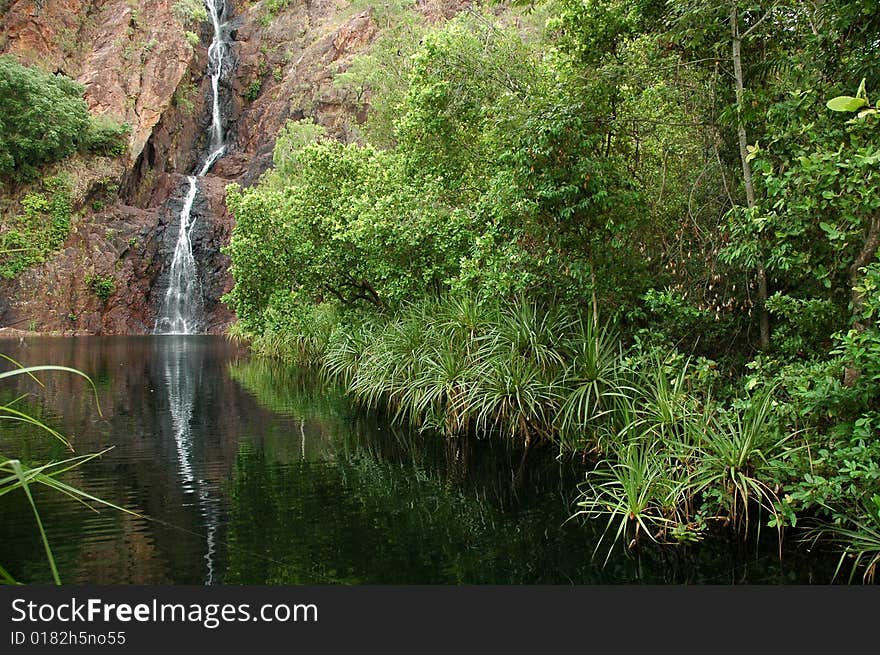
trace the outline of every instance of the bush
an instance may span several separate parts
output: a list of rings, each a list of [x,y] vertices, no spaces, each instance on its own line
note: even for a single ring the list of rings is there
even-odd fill
[[[92,153],[113,156],[123,155],[127,149],[127,138],[131,131],[131,126],[127,123],[119,123],[106,116],[96,116],[91,119],[83,145],[85,150]]]
[[[130,126],[102,116],[91,117],[83,97],[84,89],[82,85],[63,75],[52,75],[41,70],[20,65],[13,56],[0,56],[0,176],[7,176],[19,182],[33,180],[37,175],[40,167],[65,158],[78,150],[82,151],[113,156],[123,155],[126,150]]]
[[[260,79],[256,79],[251,82],[243,93],[243,97],[250,102],[252,102],[257,99],[261,91],[262,86],[262,82]]]
[[[84,86],[63,75],[52,75],[41,70],[20,65],[13,56],[0,56],[0,175],[11,176],[19,180],[32,179],[40,166],[62,159],[76,151],[89,131],[91,123],[87,105],[82,98]]]
[[[30,266],[43,261],[48,253],[61,247],[67,237],[70,226],[71,200],[71,183],[65,176],[54,176],[43,180],[43,192],[33,192],[26,195],[21,202],[23,214],[13,218],[9,227],[0,234],[0,277],[9,279],[14,277]]]
[[[264,25],[268,25],[272,18],[273,18],[290,4],[290,0],[266,0],[265,5],[266,13],[261,20]]]
[[[90,291],[103,301],[106,302],[116,289],[115,279],[111,276],[104,276],[95,274],[86,276],[86,284]]]
[[[177,0],[172,7],[172,14],[182,25],[192,25],[200,23],[208,19],[207,10],[201,0]]]

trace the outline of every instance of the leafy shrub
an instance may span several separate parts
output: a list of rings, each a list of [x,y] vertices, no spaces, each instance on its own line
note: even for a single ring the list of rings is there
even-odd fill
[[[85,280],[86,284],[90,291],[103,301],[106,302],[116,289],[115,279],[111,276],[104,276],[95,274],[93,275],[88,275]]]
[[[260,93],[262,86],[262,82],[260,79],[256,79],[251,82],[243,93],[243,97],[250,102],[256,100]]]
[[[22,201],[23,214],[14,218],[11,226],[0,234],[0,277],[11,279],[30,266],[43,261],[49,252],[56,250],[62,246],[69,232],[71,207],[71,183],[65,176],[55,176],[43,180],[43,191],[27,194]]]
[[[85,150],[93,153],[114,156],[121,156],[127,151],[127,138],[131,131],[131,126],[127,123],[120,123],[106,116],[97,116],[92,118],[84,142]]]
[[[177,0],[172,6],[172,14],[182,25],[192,25],[200,23],[207,20],[208,16],[206,8],[201,0]]]
[[[35,178],[40,167],[65,158],[78,150],[86,152],[115,156],[125,154],[130,126],[102,116],[92,117],[83,98],[84,86],[61,74],[52,75],[39,69],[20,65],[11,55],[0,56],[0,176],[8,176],[17,181],[27,181]]]
[[[276,15],[290,4],[290,0],[265,0],[264,5],[266,13],[260,19],[262,25],[267,26],[271,23],[271,21]]]
[[[187,114],[192,115],[195,107],[195,102],[198,90],[194,83],[186,81],[182,81],[178,86],[173,96],[173,101],[175,105],[181,109]]]
[[[32,179],[40,166],[62,159],[76,151],[89,131],[90,123],[88,108],[82,97],[85,89],[82,85],[63,75],[52,75],[41,70],[20,65],[12,55],[0,56],[0,175],[12,176],[20,180]]]

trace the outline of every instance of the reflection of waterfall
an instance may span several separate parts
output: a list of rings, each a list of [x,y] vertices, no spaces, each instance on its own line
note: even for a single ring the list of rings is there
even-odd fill
[[[207,570],[205,584],[214,584],[214,562],[216,550],[216,535],[219,523],[219,508],[217,499],[211,497],[210,481],[197,477],[196,445],[192,429],[193,412],[198,391],[202,385],[201,375],[202,363],[196,352],[198,345],[187,339],[175,340],[170,342],[166,341],[161,345],[164,362],[164,375],[167,388],[172,427],[177,453],[178,469],[184,491],[188,494],[195,494],[195,507],[204,521],[206,530],[206,549],[205,558]]]
[[[213,29],[213,38],[208,50],[208,71],[211,82],[211,118],[210,139],[206,157],[195,175],[188,176],[188,189],[179,217],[179,231],[170,269],[168,287],[154,331],[158,334],[192,334],[200,332],[203,327],[203,304],[202,293],[192,249],[191,234],[194,222],[191,214],[194,201],[198,192],[197,178],[205,175],[226,150],[220,94],[220,81],[222,76],[229,71],[230,53],[229,28],[221,20],[225,12],[224,0],[205,0]]]

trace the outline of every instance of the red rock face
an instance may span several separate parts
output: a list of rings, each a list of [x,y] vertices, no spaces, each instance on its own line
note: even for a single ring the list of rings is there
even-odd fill
[[[6,41],[4,52],[16,54],[21,62],[28,65],[40,65],[49,70],[65,69],[65,73],[71,76],[76,76],[77,72],[74,68],[80,63],[71,59],[58,44],[71,35],[79,35],[80,17],[87,13],[91,0],[56,0],[52,2],[40,2],[33,0],[13,0],[3,17],[3,25]]]
[[[287,120],[308,117],[325,126],[330,134],[343,140],[350,140],[351,119],[361,109],[357,99],[333,85],[333,73],[346,70],[354,56],[368,48],[379,32],[370,9],[342,21],[335,4],[323,0],[309,3],[298,3],[279,15],[267,26],[262,26],[257,12],[249,11],[237,33],[237,50],[239,62],[235,83],[238,123],[235,149],[249,158],[249,164],[243,180],[250,183],[271,164],[271,153],[277,133]],[[249,86],[255,82],[260,83],[260,93],[254,101],[247,101],[244,96]]]
[[[17,0],[11,4],[3,19],[4,52],[16,55],[22,63],[40,66],[51,71],[62,71],[86,86],[85,98],[92,112],[99,115],[107,114],[132,126],[129,142],[131,162],[138,157],[157,123],[171,104],[173,96],[193,56],[193,48],[187,43],[184,28],[171,14],[172,0],[41,0]]]
[[[82,334],[142,334],[150,331],[154,320],[144,299],[148,295],[156,244],[150,233],[155,231],[156,213],[129,207],[118,207],[87,224],[75,224],[64,249],[50,262],[26,271],[2,289],[13,299],[4,317],[0,317],[0,324],[29,331],[56,332],[67,335]],[[97,276],[113,279],[116,291],[105,301],[96,294],[90,282]]]

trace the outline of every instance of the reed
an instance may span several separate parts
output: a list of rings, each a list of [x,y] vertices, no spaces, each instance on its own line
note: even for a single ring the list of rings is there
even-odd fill
[[[670,528],[678,524],[674,516],[667,515],[670,507],[676,507],[677,485],[664,464],[666,458],[656,445],[644,440],[635,440],[626,444],[610,458],[600,461],[596,469],[588,474],[586,481],[579,487],[581,495],[577,505],[580,509],[574,515],[590,519],[607,517],[606,529],[596,546],[594,557],[608,536],[611,540],[604,562],[607,563],[616,544],[624,544],[629,549],[634,549],[643,537],[656,542]]]
[[[782,434],[771,411],[774,390],[769,388],[752,397],[742,410],[733,410],[708,417],[703,430],[695,436],[692,447],[696,461],[695,469],[686,481],[694,494],[715,494],[719,508],[736,527],[748,533],[750,521],[749,514],[750,506],[773,516],[781,541],[783,524],[777,509],[779,499],[774,485],[785,473],[784,462],[803,447],[792,443],[797,434]]]
[[[626,400],[631,390],[623,375],[622,356],[622,346],[616,331],[609,324],[601,325],[590,315],[577,317],[572,323],[565,342],[566,364],[561,376],[560,385],[563,398],[554,422],[559,442],[560,451],[597,447],[602,433],[608,433],[609,414],[613,414],[620,402]]]
[[[319,365],[324,378],[340,383],[363,406],[387,413],[393,420],[447,435],[497,435],[527,446],[537,440],[554,440],[561,453],[574,451],[593,454],[597,465],[579,489],[577,516],[608,520],[602,544],[635,546],[642,540],[670,542],[699,540],[711,525],[730,525],[746,537],[758,518],[768,517],[779,532],[780,548],[785,520],[780,514],[780,492],[791,473],[790,459],[803,448],[796,433],[782,431],[772,387],[724,407],[712,399],[692,359],[657,349],[625,348],[614,326],[586,313],[568,313],[520,298],[514,301],[486,300],[465,293],[407,304],[394,314],[336,316],[321,328],[307,326],[309,320],[320,324],[320,312],[311,309],[305,324],[292,333],[270,332],[259,338],[275,350],[299,353],[287,360]],[[850,552],[865,552],[860,561],[876,569],[876,551],[870,551],[871,531],[862,530],[862,537],[837,533],[857,544]]]
[[[83,490],[67,484],[59,479],[63,474],[108,452],[112,447],[102,451],[86,455],[73,456],[59,461],[38,465],[25,465],[18,458],[0,456],[0,497],[19,490],[24,494],[32,511],[54,582],[60,585],[61,579],[45,528],[32,492],[36,485],[46,487],[90,507],[92,503],[106,506],[132,514],[134,513],[94,496]],[[20,396],[12,401],[0,405],[0,421],[26,424],[39,429],[64,444],[72,453],[74,448],[70,441],[56,430],[17,406],[25,396]],[[44,366],[24,367],[5,355],[0,356],[17,367],[8,371],[0,372],[0,380],[8,380],[14,377],[26,375],[42,386],[35,374],[44,372],[59,371],[82,376],[92,388],[97,404],[97,391],[91,379],[81,371],[63,366]],[[12,584],[16,580],[0,566],[0,581]]]
[[[880,495],[872,494],[870,498],[864,499],[861,504],[862,514],[854,516],[846,525],[827,525],[812,531],[814,537],[826,537],[840,545],[841,553],[834,576],[836,579],[847,561],[851,562],[848,582],[852,582],[861,569],[863,584],[873,584],[876,579],[877,570],[880,566]]]

